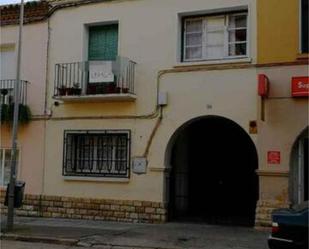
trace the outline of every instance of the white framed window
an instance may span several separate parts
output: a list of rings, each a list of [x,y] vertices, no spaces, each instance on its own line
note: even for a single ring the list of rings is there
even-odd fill
[[[242,58],[248,56],[248,12],[242,12],[240,13],[236,13],[195,17],[188,17],[184,19],[183,30],[183,61],[189,61],[212,60],[232,58]]]
[[[0,148],[0,186],[5,186],[9,183],[10,177],[11,159],[11,152],[12,152],[11,148]],[[19,152],[17,149],[17,164],[18,166],[19,156]]]

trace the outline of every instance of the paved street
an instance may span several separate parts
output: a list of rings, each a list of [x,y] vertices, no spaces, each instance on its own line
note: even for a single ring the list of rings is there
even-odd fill
[[[60,245],[51,244],[41,243],[22,242],[20,241],[10,241],[2,240],[1,243],[1,249],[67,249],[76,248],[76,247]],[[80,247],[78,248],[80,249]]]
[[[20,241],[12,241],[2,240],[0,245],[1,245],[0,249],[84,249],[92,248],[101,249],[134,249],[131,247],[122,247],[114,246],[116,247],[106,246],[84,247],[76,246],[58,245],[54,244],[40,243],[24,242]],[[141,248],[135,248],[138,249],[143,249]]]
[[[21,241],[14,241],[2,240],[1,243],[1,249],[82,249],[80,248],[91,249],[95,248],[98,249],[151,249],[148,247],[134,247],[120,246],[100,245],[96,245],[89,247],[72,246],[42,243],[25,242]],[[206,247],[196,247],[194,248],[215,249],[221,249],[226,248],[228,247],[224,247],[217,245],[210,245]],[[252,247],[245,247],[233,246],[231,245],[227,248],[240,249],[245,249],[250,248]]]
[[[87,248],[122,249],[120,248],[135,249],[154,249],[158,248],[163,249],[196,249],[200,248],[207,249],[266,249],[268,232],[264,232],[258,231],[252,228],[227,226],[219,226],[203,224],[174,223],[158,224],[154,225],[150,224],[139,224],[112,222],[62,219],[25,218],[17,217],[15,223],[15,230],[11,233],[5,233],[6,239],[19,239],[30,241],[54,243],[64,243],[67,245],[46,245],[38,243],[31,243],[8,241],[3,241],[3,248],[26,248],[37,249],[42,248],[46,249],[53,248],[72,248],[76,245]],[[4,227],[4,219],[1,226]]]

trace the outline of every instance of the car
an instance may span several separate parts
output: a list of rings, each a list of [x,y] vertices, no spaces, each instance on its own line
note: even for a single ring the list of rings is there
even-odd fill
[[[270,236],[268,240],[268,245],[270,249],[308,249],[308,200],[298,205],[296,205],[291,208],[277,209],[272,212],[272,231]]]

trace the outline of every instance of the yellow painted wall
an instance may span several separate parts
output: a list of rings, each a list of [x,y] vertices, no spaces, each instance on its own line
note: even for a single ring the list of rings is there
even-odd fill
[[[22,50],[21,59],[21,79],[29,82],[27,89],[27,104],[30,108],[32,116],[43,115],[45,110],[45,100],[47,56],[48,25],[46,21],[24,25],[23,30]],[[18,180],[26,181],[25,192],[33,194],[41,194],[43,181],[44,147],[45,125],[45,121],[41,120],[33,120],[27,125],[20,125],[18,135],[18,147],[20,151],[20,161],[17,169],[18,173]],[[1,49],[5,48],[15,49],[15,53],[17,52],[18,30],[18,25],[8,25],[0,27],[0,45]],[[0,148],[7,148],[11,147],[11,125],[0,125]]]
[[[259,170],[268,174],[260,176],[260,200],[268,200],[286,202],[291,201],[289,194],[291,181],[290,174],[291,169],[296,166],[292,162],[292,148],[298,137],[308,125],[308,102],[306,98],[290,98],[291,94],[290,90],[292,77],[306,75],[308,71],[307,65],[295,65],[293,66],[267,67],[262,67],[257,70],[257,74],[262,73],[267,75],[270,81],[270,87],[269,98],[265,99],[265,121],[258,121],[258,131],[257,144],[259,159]],[[281,157],[280,164],[269,164],[267,161],[267,155],[268,151],[281,151]],[[284,173],[279,176],[274,176],[268,173]]]
[[[299,4],[299,0],[257,0],[257,41],[258,52],[257,59],[258,63],[266,63],[289,62],[296,60],[299,49],[299,17],[298,12]]]
[[[17,145],[20,152],[19,162],[17,168],[17,179],[20,180],[25,181],[25,192],[33,194],[41,194],[42,192],[43,181],[44,149],[45,121],[32,121],[26,125],[20,125],[18,135],[18,141]],[[11,148],[12,125],[1,125],[0,130],[0,148]]]

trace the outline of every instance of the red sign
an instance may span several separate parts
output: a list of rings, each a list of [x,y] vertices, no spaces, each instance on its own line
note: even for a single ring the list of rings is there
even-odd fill
[[[294,97],[298,97],[309,96],[309,77],[307,76],[303,76],[305,77],[293,77],[292,80],[292,84],[291,88],[292,96]]]
[[[280,164],[281,155],[280,157],[280,151],[268,151],[267,156],[268,164]]]
[[[258,95],[262,97],[266,97],[268,96],[269,88],[269,81],[267,76],[263,74],[259,74],[258,77]]]

